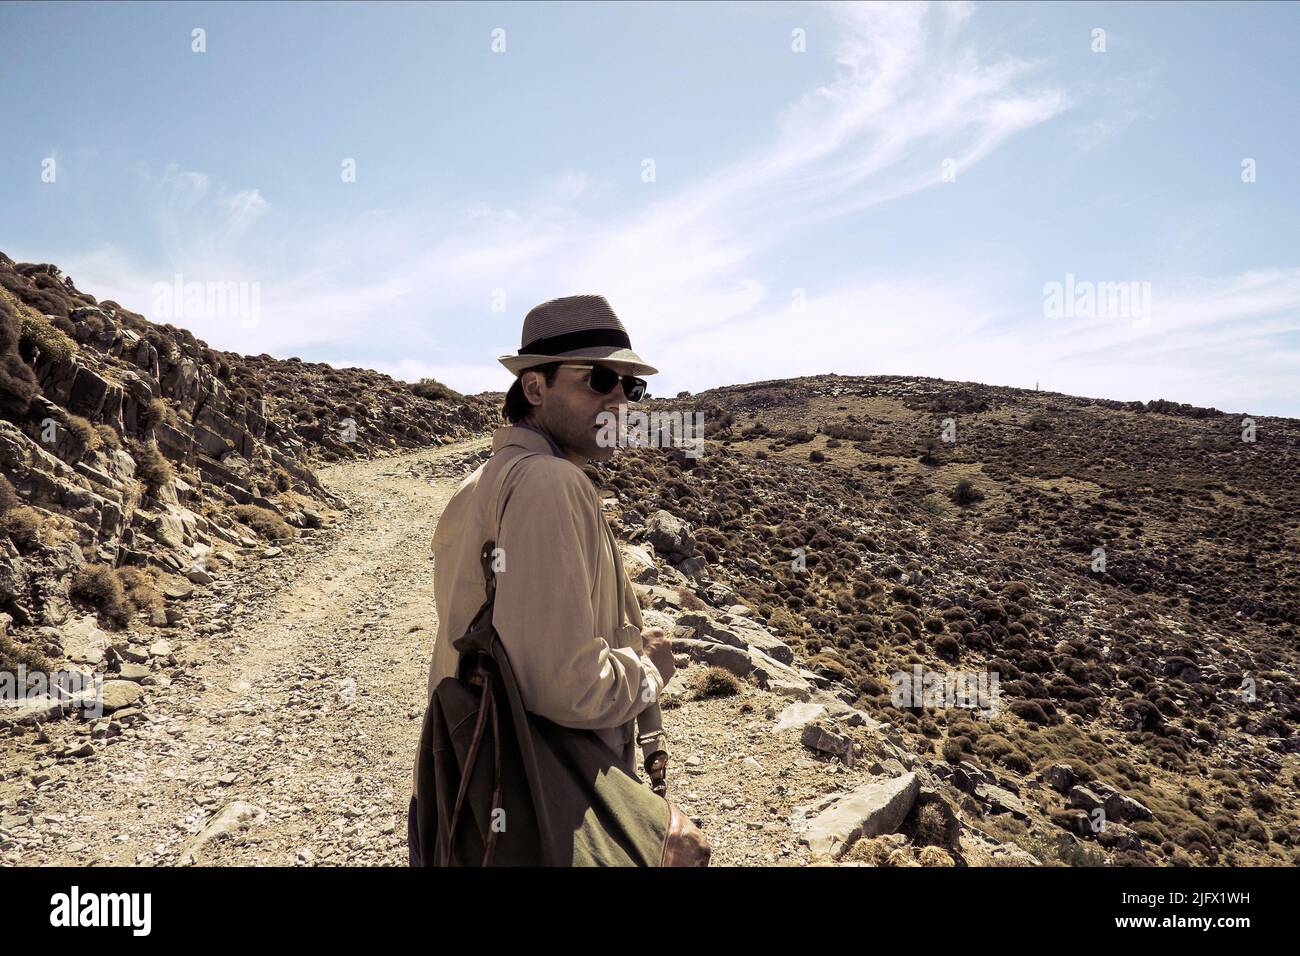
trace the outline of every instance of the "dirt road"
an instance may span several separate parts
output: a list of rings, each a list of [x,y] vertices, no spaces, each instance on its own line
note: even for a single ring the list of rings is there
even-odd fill
[[[68,720],[47,725],[48,741],[4,739],[6,778],[0,782],[0,827],[15,845],[2,855],[6,863],[168,865],[193,859],[206,864],[311,864],[406,865],[405,813],[413,758],[426,696],[426,673],[435,627],[430,543],[437,518],[459,481],[490,443],[484,439],[387,459],[349,463],[320,469],[321,481],[352,504],[336,526],[288,544],[277,557],[250,559],[184,603],[192,627],[211,621],[219,631],[197,636],[180,627],[158,632],[174,645],[177,666],[160,671],[167,686],[146,686],[141,715],[120,720],[121,733],[109,739],[93,738],[87,722]],[[258,824],[220,840],[202,838],[220,812]]]

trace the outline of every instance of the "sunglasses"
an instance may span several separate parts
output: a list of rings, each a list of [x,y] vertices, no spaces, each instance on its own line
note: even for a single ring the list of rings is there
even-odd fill
[[[588,385],[598,394],[609,394],[621,381],[626,399],[631,402],[638,402],[644,397],[647,387],[646,380],[629,375],[622,375],[607,366],[591,364],[570,364],[564,363],[558,367],[590,369],[590,374],[586,379]]]

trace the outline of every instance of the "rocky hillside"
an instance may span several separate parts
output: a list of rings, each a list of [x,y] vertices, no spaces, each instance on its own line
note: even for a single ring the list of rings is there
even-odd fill
[[[1257,865],[1300,863],[1296,626],[1300,626],[1300,422],[1158,401],[1125,403],[929,379],[827,376],[742,385],[643,403],[641,411],[703,414],[704,454],[634,448],[592,468],[649,623],[672,633],[682,670],[665,694],[666,724],[675,738],[674,791],[712,837],[722,863]],[[392,725],[392,699],[419,718],[431,596],[426,547],[408,529],[433,526],[440,503],[486,455],[500,395],[458,396],[433,382],[407,386],[372,372],[216,352],[189,334],[81,293],[53,267],[0,259],[0,670],[85,667],[106,678],[109,717],[86,723],[47,698],[0,714],[24,765],[0,769],[0,854],[12,863],[75,832],[86,858],[123,862],[99,815],[108,800],[120,820],[167,776],[166,810],[132,822],[130,862],[184,861],[187,848],[170,831],[207,834],[220,800],[190,786],[238,790],[252,739],[276,768],[291,737],[302,760],[323,758],[345,737],[356,749],[346,775],[374,797],[345,819],[316,819],[266,838],[291,860],[400,862],[405,800],[401,787],[418,724]],[[281,677],[328,658],[318,677],[364,699],[375,720],[365,728]],[[238,794],[279,814],[278,778],[267,769]],[[133,759],[133,787],[117,793],[123,779],[100,749]],[[365,459],[449,442],[376,469]],[[232,862],[264,859],[253,842],[229,848]],[[321,780],[307,771],[290,777],[305,795]],[[976,701],[955,699],[952,684],[981,691]],[[233,743],[223,721],[250,719]],[[366,514],[339,513],[361,494]],[[182,773],[174,736],[189,747]],[[204,777],[216,753],[223,773]]]
[[[312,470],[320,462],[374,456],[466,438],[488,431],[500,416],[485,399],[462,397],[430,380],[413,387],[372,371],[229,353],[210,348],[185,329],[156,324],[110,301],[98,302],[52,265],[17,263],[0,253],[0,667],[43,667],[63,653],[58,626],[78,612],[92,611],[104,627],[121,628],[134,618],[168,623],[168,599],[192,581],[206,582],[214,568],[327,521],[347,503],[326,491]]]
[[[725,388],[645,405],[646,411],[703,411],[707,431],[703,457],[639,448],[593,468],[620,535],[655,561],[628,562],[657,585],[646,607],[663,609],[680,585],[712,606],[713,619],[677,612],[669,625],[686,654],[800,702],[821,691],[901,734],[898,744],[957,807],[999,839],[1019,843],[1041,860],[1138,864],[1294,863],[1299,845],[1296,627],[1300,620],[1300,422],[1168,403],[1124,403],[928,379],[826,376]],[[941,700],[899,698],[900,673],[923,681],[982,676],[997,705],[987,712]],[[843,751],[845,728],[813,732],[815,749]],[[778,647],[776,665],[754,666],[754,652]],[[844,812],[856,819],[861,799]]]

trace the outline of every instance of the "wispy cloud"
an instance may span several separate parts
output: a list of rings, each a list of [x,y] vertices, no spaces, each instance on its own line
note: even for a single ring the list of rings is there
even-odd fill
[[[167,166],[151,190],[149,206],[165,257],[176,270],[208,274],[215,280],[230,272],[247,272],[248,257],[243,245],[251,229],[270,206],[257,189],[230,190],[204,173],[184,170],[173,164]]]
[[[1274,407],[1292,398],[1300,354],[1295,347],[1279,344],[1300,333],[1300,268],[1234,276],[1185,278],[1153,284],[1150,321],[1095,317],[1048,318],[1036,289],[1016,289],[996,277],[967,274],[958,282],[940,284],[917,278],[873,281],[809,296],[797,312],[790,304],[755,313],[744,325],[743,339],[724,328],[694,337],[687,375],[724,382],[837,372],[841,374],[913,374],[1030,388],[1038,381],[1044,389],[1086,396],[1144,400],[1161,397],[1216,406],[1226,411],[1260,412],[1260,405]],[[743,342],[762,343],[762,347],[744,348]]]
[[[835,284],[791,279],[777,263],[819,228],[933,188],[941,188],[945,160],[962,176],[1018,136],[1064,113],[1089,92],[1043,81],[1044,64],[979,48],[972,30],[973,5],[829,3],[813,38],[830,56],[832,76],[773,115],[773,136],[763,145],[686,183],[634,183],[643,199],[598,216],[595,204],[625,186],[574,166],[544,174],[531,200],[504,206],[474,198],[451,210],[377,209],[311,237],[279,238],[268,226],[268,204],[252,183],[230,188],[198,172],[169,167],[153,187],[152,215],[165,262],[145,268],[106,248],[72,259],[67,269],[83,287],[147,311],[142,293],[173,270],[261,281],[263,321],[254,329],[195,323],[194,332],[219,347],[276,354],[327,355],[410,379],[431,375],[462,391],[504,387],[509,381],[494,356],[517,349],[520,319],[528,307],[554,296],[583,292],[605,293],[631,330],[637,349],[664,372],[653,384],[655,392],[822,371],[911,373],[1049,387],[1086,394],[1128,394],[1141,368],[1143,388],[1200,395],[1232,405],[1232,395],[1273,395],[1283,386],[1275,351],[1247,392],[1234,392],[1243,378],[1211,361],[1216,345],[1234,333],[1264,344],[1292,330],[1299,297],[1295,272],[1195,280],[1168,278],[1156,290],[1154,320],[1147,331],[1049,323],[1034,292],[979,258],[906,272],[865,263],[838,276]],[[1087,145],[1097,145],[1142,115],[1141,96],[1134,93],[1075,129]],[[794,286],[805,287],[803,311],[796,311]]]

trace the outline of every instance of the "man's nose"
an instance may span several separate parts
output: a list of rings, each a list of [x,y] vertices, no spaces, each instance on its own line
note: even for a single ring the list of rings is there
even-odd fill
[[[603,403],[603,409],[616,413],[620,406],[627,404],[628,400],[621,380],[611,391]]]

